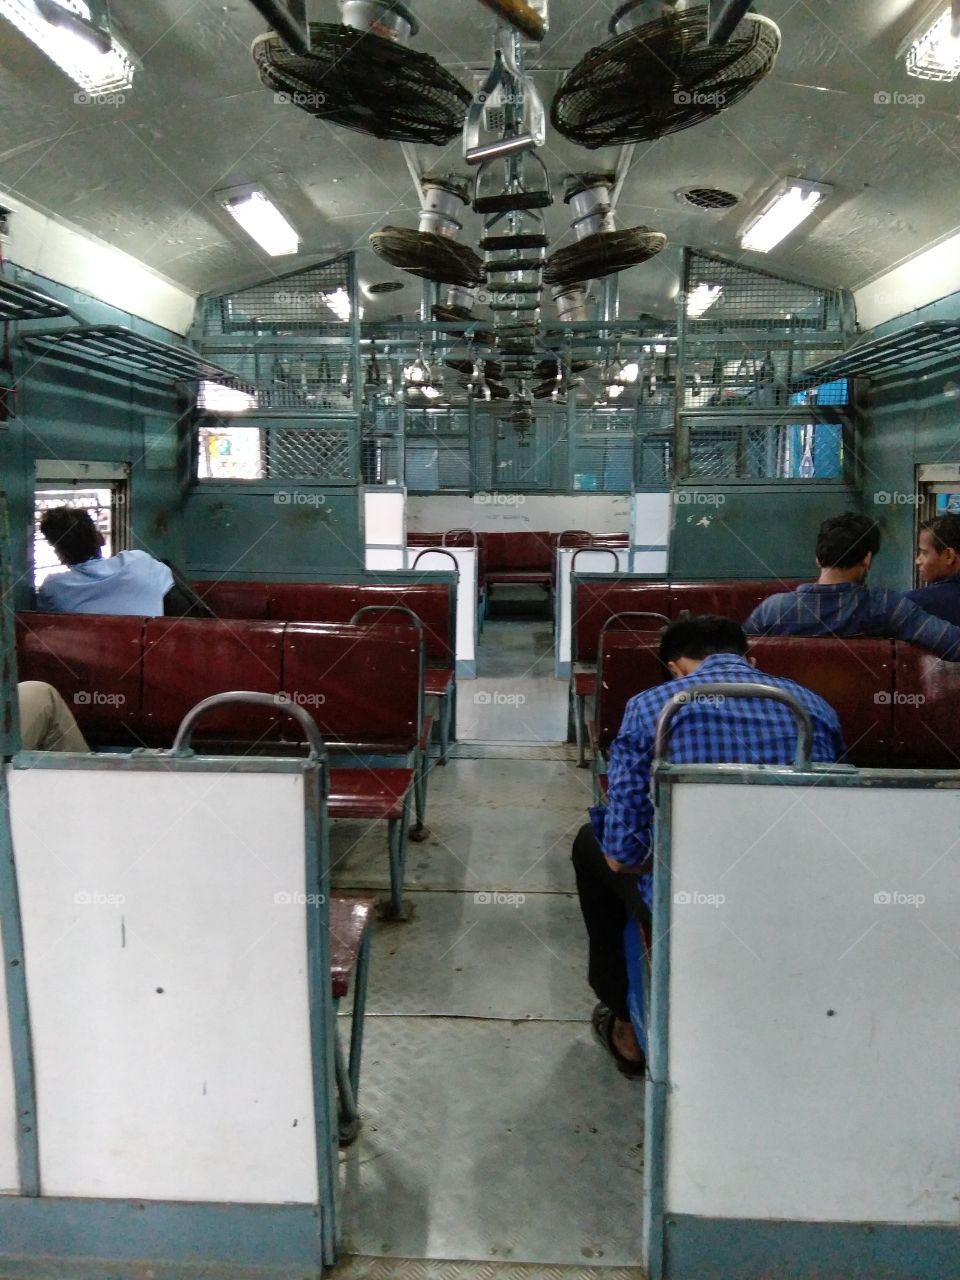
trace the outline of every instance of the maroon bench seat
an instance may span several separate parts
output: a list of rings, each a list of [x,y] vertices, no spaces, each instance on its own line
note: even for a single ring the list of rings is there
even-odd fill
[[[142,745],[142,682],[141,655],[143,620],[138,617],[87,615],[33,612],[16,615],[16,641],[19,679],[48,682],[59,691],[74,715],[82,732],[90,745]]]
[[[913,768],[960,768],[960,663],[948,662],[931,653],[898,641],[895,647],[893,726],[893,758],[898,766]]]
[[[558,535],[543,531],[513,531],[509,532],[489,532],[484,534],[486,560],[485,579],[488,586],[495,583],[508,584],[534,583],[547,586],[552,582],[554,555]]]
[[[407,796],[414,781],[414,770],[397,768],[341,767],[334,764],[330,772],[330,790],[328,798],[328,814],[333,818],[393,821],[402,819]]]
[[[143,628],[142,676],[143,680],[142,723],[143,740],[148,746],[169,746],[183,717],[201,700],[216,694],[239,690],[261,692],[277,697],[283,692],[282,665],[284,624],[265,621],[173,620],[160,618],[147,620]],[[276,741],[280,733],[280,714],[248,704],[216,708],[199,722],[193,736],[198,742],[227,744]],[[284,729],[291,723],[283,716]]]
[[[843,731],[847,761],[859,767],[886,767],[890,765],[893,739],[894,641],[882,638],[861,638],[841,639],[822,637],[751,636],[749,653],[756,661],[758,671],[793,680],[817,693],[837,711]]]
[[[267,620],[271,619],[269,594],[270,584],[264,582],[223,580],[214,582],[193,583],[194,590],[219,618],[228,619],[234,618]]]

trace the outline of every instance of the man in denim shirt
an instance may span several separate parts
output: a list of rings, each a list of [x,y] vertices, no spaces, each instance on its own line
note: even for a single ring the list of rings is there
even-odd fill
[[[803,636],[887,636],[916,644],[950,660],[960,660],[960,627],[927,613],[905,595],[889,589],[866,586],[866,578],[881,541],[877,524],[865,516],[849,513],[822,522],[815,550],[820,573],[817,583],[801,585],[796,591],[771,595],[753,610],[745,624],[746,633]]]

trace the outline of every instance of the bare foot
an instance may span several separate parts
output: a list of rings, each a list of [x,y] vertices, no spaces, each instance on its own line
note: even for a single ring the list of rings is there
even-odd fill
[[[612,1026],[611,1038],[615,1047],[622,1057],[632,1062],[638,1062],[643,1060],[644,1055],[639,1045],[631,1021],[615,1017]]]

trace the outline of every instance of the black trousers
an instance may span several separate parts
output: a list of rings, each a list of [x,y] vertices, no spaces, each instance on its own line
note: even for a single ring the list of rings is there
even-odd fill
[[[572,856],[580,905],[589,940],[588,981],[597,998],[620,1018],[629,1019],[628,982],[623,933],[629,917],[634,916],[649,937],[651,919],[650,914],[639,894],[636,875],[611,871],[591,827],[588,822],[579,830],[573,845]]]

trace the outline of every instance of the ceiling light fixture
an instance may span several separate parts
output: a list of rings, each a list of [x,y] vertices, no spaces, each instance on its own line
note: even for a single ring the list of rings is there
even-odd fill
[[[323,294],[325,303],[341,322],[348,323],[352,316],[352,307],[349,292],[342,285],[334,291]]]
[[[6,18],[84,91],[94,97],[125,91],[132,86],[135,69],[134,57],[111,33],[107,26],[99,24],[95,17],[94,7],[82,0],[0,0],[0,17]]]
[[[224,384],[202,379],[198,386],[197,408],[209,412],[230,414],[249,411],[258,407],[258,399],[255,394]]]
[[[693,319],[699,318],[719,300],[723,292],[723,285],[700,282],[687,297],[686,304],[686,315]]]
[[[913,39],[906,50],[906,70],[910,76],[936,81],[954,81],[960,74],[960,36],[955,27],[952,5],[946,5],[937,18],[920,34]]]
[[[234,190],[220,193],[218,198],[226,210],[249,236],[255,241],[271,256],[282,256],[298,253],[301,237],[265,192],[258,188],[248,188],[241,191]]]
[[[792,178],[780,183],[761,210],[746,226],[740,237],[740,244],[743,249],[763,253],[769,252],[783,240],[814,212],[832,190],[828,185]]]

